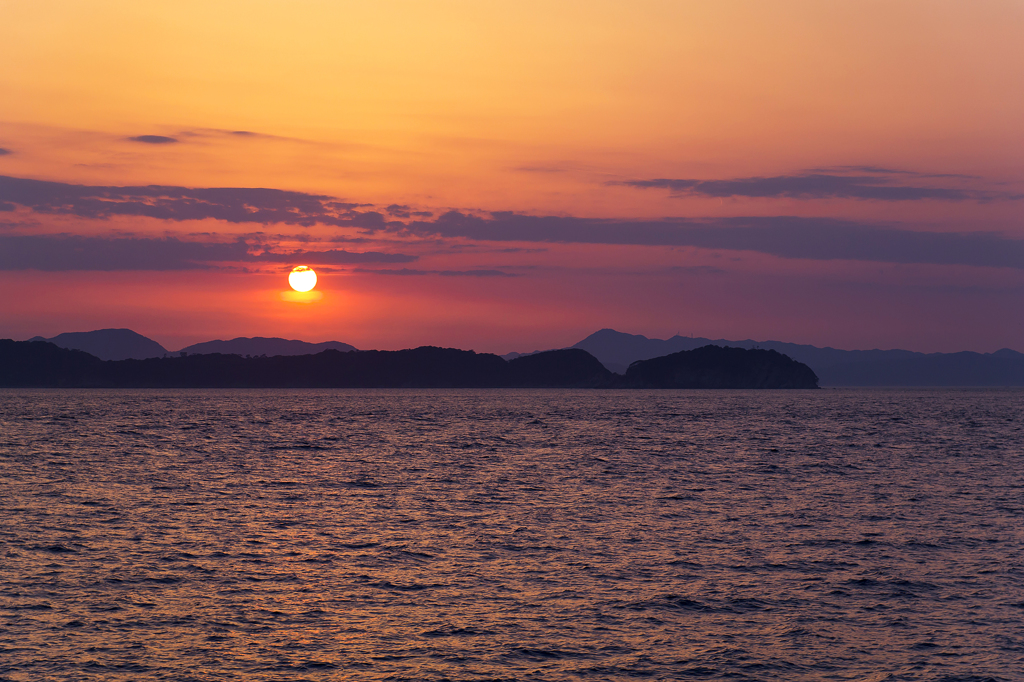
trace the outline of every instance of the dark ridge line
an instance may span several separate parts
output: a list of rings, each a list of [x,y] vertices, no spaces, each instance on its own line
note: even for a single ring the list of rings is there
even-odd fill
[[[507,361],[494,354],[428,346],[398,351],[341,351],[330,349],[311,355],[244,357],[240,355],[182,353],[177,356],[104,361],[83,351],[64,349],[45,341],[17,341],[0,339],[0,387],[47,388],[703,388],[756,389],[818,388],[816,374],[808,367],[772,350],[753,350],[709,346],[633,363],[622,376],[608,371],[593,355],[581,349],[552,350]]]

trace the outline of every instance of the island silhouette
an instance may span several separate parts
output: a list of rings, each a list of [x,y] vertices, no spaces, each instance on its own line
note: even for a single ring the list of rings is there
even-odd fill
[[[238,354],[189,354],[145,359],[103,360],[80,350],[62,348],[47,341],[0,340],[0,387],[106,388],[675,388],[818,389],[817,377],[809,367],[773,350],[751,350],[711,346],[633,363],[624,375],[612,373],[588,352],[577,348],[547,351],[507,360],[493,354],[429,346],[397,351],[341,351],[331,348],[315,354],[246,357]]]
[[[172,352],[157,342],[132,330],[120,328],[78,332],[63,333],[51,338],[34,337],[29,341],[48,341],[62,348],[84,351],[103,360],[143,359],[166,356]],[[276,337],[241,337],[228,340],[215,340],[198,343],[179,349],[176,353],[215,353],[249,355],[295,355],[314,354],[330,348],[342,351],[356,350],[355,346],[337,341],[313,343]]]
[[[776,341],[732,340],[677,335],[667,339],[656,339],[606,328],[592,334],[571,346],[588,352],[612,373],[625,376],[632,363],[710,346],[774,350],[811,368],[822,386],[1024,386],[1024,354],[1005,348],[992,352],[924,353],[906,350],[848,350]],[[128,329],[101,329],[96,331],[64,333],[48,339],[37,337],[29,340],[44,340],[66,349],[82,350],[103,360],[158,358],[181,353],[218,353],[248,356],[309,355],[328,349],[355,351],[355,346],[338,341],[315,343],[291,339],[258,337],[207,341],[171,351],[155,341]],[[500,356],[508,360],[534,355],[540,351],[529,353],[512,352]]]

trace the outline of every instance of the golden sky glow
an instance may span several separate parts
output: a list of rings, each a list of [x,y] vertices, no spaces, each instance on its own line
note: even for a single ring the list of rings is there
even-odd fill
[[[926,315],[910,326],[898,310],[976,310],[983,289],[989,311],[1003,318],[1021,302],[1024,263],[948,258],[941,235],[990,233],[1015,243],[1024,238],[1020,195],[1024,190],[1024,4],[1017,2],[610,2],[6,2],[0,3],[0,151],[0,175],[74,185],[268,188],[336,198],[393,221],[388,230],[325,224],[317,216],[300,223],[228,221],[213,214],[184,220],[139,212],[110,215],[31,204],[27,194],[0,197],[16,208],[0,215],[7,235],[138,235],[215,242],[259,238],[275,252],[342,250],[406,255],[386,266],[420,274],[380,275],[380,264],[309,263],[323,274],[324,301],[303,314],[327,311],[331,284],[345,282],[347,307],[317,321],[318,337],[382,347],[433,342],[506,352],[503,342],[552,347],[606,325],[640,333],[728,334],[838,345],[907,345],[923,349],[1024,347],[1024,326],[1007,321],[944,341],[934,337],[949,321]],[[622,221],[665,218],[727,222],[744,217],[842,220],[876,241],[843,255],[803,256],[795,249],[667,244],[616,238],[604,245],[574,245],[576,237],[481,238],[403,229],[394,221],[435,220],[449,210],[487,217],[492,212]],[[136,330],[172,345],[220,335],[288,335],[272,309],[249,302],[260,285],[245,272],[279,276],[296,263],[215,264],[233,283],[195,299],[188,280],[214,276],[211,270],[167,272],[149,299],[171,317],[210,306],[233,314],[191,333],[154,322]],[[44,320],[0,308],[12,337],[68,331],[55,287],[42,285],[32,299]],[[66,263],[57,268],[96,296],[74,327],[120,326],[117,307],[100,302],[104,278],[129,276]],[[824,302],[802,297],[812,281],[843,290],[857,310],[894,308],[892,319],[875,321],[864,311],[850,327]],[[877,230],[935,233],[936,256],[906,257]],[[708,312],[744,308],[743,292],[756,281],[758,291],[777,291],[757,318]],[[713,268],[719,300],[704,306],[668,293],[705,288]],[[431,311],[445,323],[381,323],[411,311]],[[452,321],[449,312],[474,309],[483,290],[485,313]],[[762,183],[748,191],[740,180],[779,178],[783,190]],[[730,182],[729,187],[656,183],[662,180]],[[914,189],[896,197],[875,190],[880,185]],[[550,310],[573,311],[562,328]],[[602,292],[635,292],[630,304]],[[844,189],[852,174],[870,186]],[[382,313],[362,316],[371,299]]]

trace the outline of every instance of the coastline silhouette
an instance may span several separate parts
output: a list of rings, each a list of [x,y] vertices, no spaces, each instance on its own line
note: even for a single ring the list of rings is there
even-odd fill
[[[776,341],[732,340],[676,335],[668,339],[655,339],[605,328],[588,336],[571,347],[585,350],[613,373],[624,376],[632,363],[711,345],[736,348],[774,350],[810,367],[823,386],[1024,386],[1024,353],[1005,348],[989,353],[968,352],[926,353],[899,349],[848,350]],[[354,346],[338,341],[314,343],[282,338],[246,337],[197,343],[172,352],[155,341],[128,329],[102,329],[88,332],[65,333],[48,339],[37,335],[31,341],[49,341],[62,348],[82,350],[103,360],[142,359],[187,353],[221,353],[248,356],[309,355],[331,348],[341,351],[357,350]],[[507,360],[534,355],[541,351],[529,353],[511,352],[499,356]]]
[[[492,354],[429,346],[397,351],[341,351],[330,349],[311,355],[245,357],[235,354],[188,354],[140,360],[102,360],[83,351],[60,348],[50,342],[0,340],[0,386],[15,387],[200,388],[747,388],[818,388],[816,375],[810,368],[775,351],[709,347],[635,363],[623,376],[610,372],[595,357],[581,349],[552,350],[508,360]]]

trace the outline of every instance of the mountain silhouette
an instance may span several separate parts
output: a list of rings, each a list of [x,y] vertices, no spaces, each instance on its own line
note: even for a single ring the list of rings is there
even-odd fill
[[[624,373],[631,363],[709,345],[754,349],[774,350],[808,366],[816,373],[822,386],[1024,386],[1024,354],[1006,348],[987,354],[969,352],[928,354],[905,350],[846,350],[774,341],[731,340],[676,336],[664,340],[603,329],[587,337],[573,346],[588,351],[613,372]]]
[[[63,333],[51,338],[35,337],[29,341],[47,341],[61,348],[81,350],[102,360],[144,359],[163,356],[168,352],[159,343],[128,329],[101,329],[96,331]]]
[[[616,379],[615,375],[609,371],[591,354],[581,349],[561,349],[520,356],[507,361],[512,375],[512,384],[519,387],[542,388],[590,388],[610,386]]]
[[[0,340],[0,387],[203,388],[664,388],[792,388],[815,387],[810,369],[775,352],[710,348],[640,363],[625,378],[608,371],[595,357],[580,349],[561,349],[534,354],[507,361],[496,355],[448,348],[426,347],[397,351],[341,351],[330,349],[310,355],[244,357],[236,354],[188,354],[139,360],[103,361],[82,351],[62,349],[48,342]],[[697,367],[695,377],[682,378],[680,367]]]
[[[629,366],[622,383],[627,387],[692,389],[703,388],[732,389],[818,389],[818,379],[809,367],[773,350],[755,350],[709,345],[697,349],[679,352],[656,358],[636,361]]]
[[[215,353],[257,356],[261,355],[274,356],[288,356],[314,354],[330,349],[346,352],[357,350],[354,346],[336,341],[331,341],[319,343],[311,343],[299,340],[291,340],[274,337],[241,337],[229,340],[217,340],[199,343],[188,346],[179,351],[191,354],[204,354]]]
[[[95,356],[80,350],[62,348],[46,340],[32,340],[21,342],[0,339],[0,386],[9,387],[67,387],[87,385],[93,377],[99,376],[105,363]]]
[[[1024,386],[1024,354],[1006,348],[990,353],[921,353],[905,350],[846,350],[774,341],[731,340],[676,336],[663,340],[603,328],[571,347],[585,351],[595,358],[611,373],[625,375],[632,363],[711,345],[736,348],[774,350],[810,367],[823,386]],[[113,361],[162,357],[169,352],[158,343],[129,329],[104,329],[88,332],[64,333],[51,338],[35,337],[30,341],[47,341],[65,349],[81,350],[101,360]],[[241,338],[211,341],[191,345],[180,350],[189,355],[217,353],[244,356],[299,356],[318,353],[328,349],[355,353],[354,346],[336,341],[315,343],[279,338]],[[551,376],[542,372],[536,375],[536,384],[525,375],[516,380],[526,385],[554,385]],[[524,354],[510,353],[499,357],[509,361],[542,355],[548,351]]]

